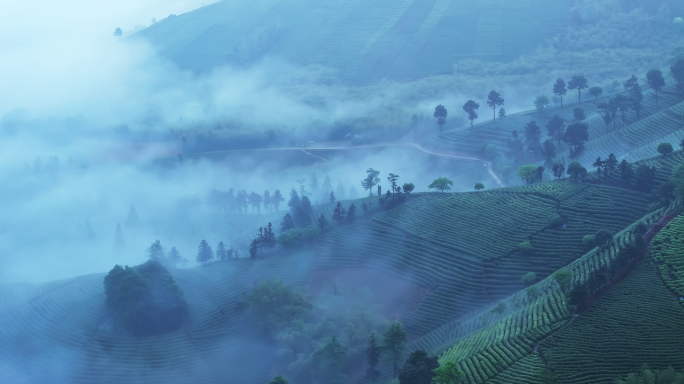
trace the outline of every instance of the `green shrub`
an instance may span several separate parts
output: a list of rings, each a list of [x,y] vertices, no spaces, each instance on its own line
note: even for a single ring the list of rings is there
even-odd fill
[[[489,144],[485,147],[484,152],[486,158],[491,160],[497,157],[497,147],[493,144]]]
[[[660,143],[657,148],[658,153],[663,154],[661,155],[666,156],[670,153],[673,152],[673,145],[672,147],[671,143],[665,142],[664,143]]]
[[[265,331],[272,332],[295,321],[303,321],[307,319],[313,309],[313,305],[304,292],[298,290],[291,286],[285,285],[281,280],[273,279],[269,279],[260,283],[253,289],[251,294],[244,300],[238,302],[238,311],[246,313],[251,317],[253,324],[257,324]]]
[[[557,227],[563,224],[563,219],[560,215],[556,214],[551,218],[551,220],[550,225],[553,227]]]
[[[180,327],[189,317],[188,308],[183,292],[166,269],[160,263],[150,260],[144,264],[134,267],[116,265],[107,275],[104,280],[105,290],[105,306],[111,318],[114,331],[127,333],[136,336],[144,336],[164,333],[172,331]]]
[[[595,241],[595,236],[593,235],[585,235],[582,240],[583,244],[587,247],[591,247],[594,245]]]
[[[506,307],[506,305],[503,301],[499,301],[493,310],[491,311],[500,314],[501,314],[505,311]]]
[[[289,230],[284,232],[279,236],[277,240],[279,245],[285,248],[291,248],[299,246],[306,242],[318,237],[320,234],[320,229],[314,226],[310,226],[306,228],[297,228]]]
[[[538,286],[534,285],[529,287],[525,290],[525,291],[529,297],[534,298],[538,297],[540,294],[540,292]]]
[[[529,272],[524,275],[523,275],[522,279],[521,279],[524,284],[527,284],[535,282],[537,279],[536,274],[533,272]]]
[[[520,251],[524,253],[526,252],[530,252],[533,248],[530,242],[529,241],[526,241],[519,243],[518,247]]]
[[[567,270],[558,270],[552,275],[554,280],[556,280],[561,287],[562,289],[566,289],[569,285],[571,281],[573,276],[572,272],[571,272]]]

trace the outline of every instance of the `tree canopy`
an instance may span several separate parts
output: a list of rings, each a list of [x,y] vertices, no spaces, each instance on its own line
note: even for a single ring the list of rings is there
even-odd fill
[[[576,122],[569,125],[566,130],[562,140],[572,146],[571,151],[571,155],[576,156],[580,154],[584,148],[584,143],[588,140],[589,136],[588,130],[589,128],[588,124],[584,122]]]
[[[673,147],[670,143],[666,142],[662,143],[660,143],[657,148],[658,153],[663,154],[661,155],[666,156],[669,154],[673,152]]]
[[[177,284],[166,268],[158,262],[151,260],[143,264],[135,267],[117,265],[104,277],[105,299],[105,307],[111,317],[114,330],[137,336],[144,336],[165,333],[178,329],[189,317],[188,307],[182,290]]]
[[[582,90],[587,88],[588,86],[588,81],[585,76],[579,75],[574,75],[576,76],[572,76],[571,80],[569,81],[567,85],[568,89],[573,90],[577,90],[578,92],[578,102],[581,103],[581,92]]]
[[[445,177],[441,177],[434,180],[433,181],[428,187],[430,189],[436,189],[443,193],[445,191],[449,191],[453,185],[453,181],[448,179]]]
[[[446,108],[442,105],[440,103],[435,109],[433,116],[437,119],[437,123],[440,129],[440,135],[442,132],[442,127],[445,123],[445,120],[447,116],[447,112]]]
[[[368,190],[370,194],[371,197],[372,195],[372,189],[375,185],[379,183],[380,179],[379,177],[380,171],[378,171],[372,168],[370,168],[365,172],[367,172],[367,176],[361,182],[361,184],[364,189],[364,190]]]
[[[465,379],[465,375],[456,362],[452,361],[448,361],[439,367],[434,370],[434,372],[436,375],[433,379],[433,384],[456,384],[460,383]]]
[[[666,84],[665,80],[663,77],[662,72],[658,69],[653,69],[648,71],[646,76],[649,87],[655,91],[657,107],[658,108],[659,99],[658,92],[662,90],[662,89]]]
[[[524,183],[529,183],[533,181],[534,180],[537,166],[532,164],[528,165],[527,165],[520,167],[517,171],[517,175],[521,178]]]
[[[383,344],[382,351],[388,359],[393,365],[393,372],[395,379],[397,376],[399,368],[399,363],[405,352],[407,345],[407,334],[401,322],[393,322],[383,334]]]
[[[403,367],[399,371],[398,378],[400,384],[431,384],[434,377],[438,376],[434,371],[439,368],[439,363],[437,357],[430,357],[427,352],[423,350],[417,350],[410,354]]]
[[[494,119],[495,122],[496,118],[496,111],[497,107],[503,105],[505,100],[501,97],[499,93],[494,90],[492,90],[488,95],[488,99],[487,103],[489,107],[493,109]]]
[[[479,103],[476,102],[472,100],[468,100],[463,106],[463,110],[467,113],[471,124],[471,128],[472,128],[474,120],[478,118],[477,109],[479,109]]]
[[[543,112],[545,108],[549,106],[551,102],[550,98],[546,95],[537,95],[533,103],[538,112]]]
[[[557,79],[553,86],[553,93],[561,98],[561,109],[563,106],[563,96],[566,95],[567,91],[567,87],[565,82],[563,79],[559,78],[560,79]]]

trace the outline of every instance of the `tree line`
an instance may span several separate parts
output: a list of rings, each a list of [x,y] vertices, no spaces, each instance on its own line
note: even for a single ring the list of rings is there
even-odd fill
[[[437,356],[432,356],[423,350],[417,350],[413,352],[405,359],[404,364],[400,367],[401,360],[406,356],[407,344],[407,334],[401,322],[392,322],[380,338],[376,338],[375,333],[371,333],[365,352],[366,360],[366,371],[365,378],[375,384],[381,376],[380,368],[384,362],[392,367],[392,378],[397,379],[400,384],[458,384],[465,380],[465,375],[456,362],[450,361],[440,366]],[[342,344],[336,336],[332,335],[320,349],[314,352],[311,360],[318,361],[318,365],[325,367],[327,379],[323,382],[335,383],[338,378],[347,378],[340,371],[349,348]],[[288,380],[279,374],[267,384],[289,384]]]
[[[267,189],[262,195],[255,192],[247,193],[244,189],[236,192],[232,188],[227,191],[223,191],[214,189],[209,193],[206,200],[209,205],[217,208],[220,212],[235,213],[248,213],[250,205],[253,213],[261,213],[262,206],[268,212],[278,211],[281,203],[284,199],[279,189],[275,190],[272,195]]]
[[[633,181],[640,190],[648,192],[655,186],[657,168],[653,165],[650,166],[642,162],[636,166],[624,159],[620,163],[615,155],[611,153],[603,160],[599,156],[593,164],[596,171],[599,182],[603,173],[603,180],[612,181],[614,173],[619,173],[622,186],[631,186]],[[588,173],[587,169],[578,161],[573,161],[566,167],[563,161],[552,164],[553,177],[559,180],[564,179],[567,174],[570,180],[581,182],[586,180]],[[544,166],[538,166],[531,164],[520,167],[517,172],[522,181],[527,184],[532,183],[538,179],[541,183],[543,175],[546,170]]]

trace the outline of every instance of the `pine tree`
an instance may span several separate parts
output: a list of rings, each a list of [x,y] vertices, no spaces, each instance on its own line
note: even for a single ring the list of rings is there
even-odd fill
[[[348,210],[347,215],[347,220],[350,224],[354,222],[355,220],[355,213],[357,208],[356,207],[354,203],[352,201],[352,203]]]
[[[159,262],[163,262],[165,258],[165,254],[162,246],[159,240],[156,240],[148,249],[149,258],[152,260]]]
[[[290,384],[289,381],[282,376],[281,375],[277,375],[276,377],[267,383],[268,384]]]
[[[333,220],[337,222],[339,224],[341,224],[344,219],[345,219],[346,211],[344,207],[342,206],[340,202],[338,202],[335,208],[333,215]]]
[[[311,360],[315,369],[319,375],[325,377],[326,381],[330,383],[341,382],[346,382],[346,376],[341,373],[345,358],[347,355],[347,347],[341,344],[334,334],[323,346],[312,353]]]
[[[310,180],[309,189],[310,189],[313,196],[317,196],[316,195],[319,191],[319,187],[317,178],[315,173],[313,173]]]
[[[259,248],[258,239],[253,239],[251,243],[249,249],[251,259],[252,258],[256,258],[258,251]]]
[[[392,192],[392,198],[394,201],[394,195],[395,193],[398,189],[397,181],[399,177],[400,176],[392,173],[389,173],[387,180],[389,181],[391,190]]]
[[[561,101],[561,110],[563,107],[563,96],[567,93],[567,89],[565,81],[559,77],[553,87],[553,93],[560,97]]]
[[[288,212],[283,218],[282,222],[281,223],[281,227],[280,232],[282,233],[295,228],[295,225],[291,215]]]
[[[118,249],[122,248],[125,244],[120,224],[118,222],[117,224],[114,242],[114,247]]]
[[[330,179],[328,174],[327,173],[321,188],[322,195],[324,199],[327,199],[329,195],[333,190]]]
[[[214,258],[214,253],[212,249],[208,243],[207,244],[206,240],[202,240],[199,246],[196,261],[202,264],[204,264],[210,260]]]
[[[276,190],[271,198],[271,203],[274,207],[277,212],[279,209],[279,204],[284,201],[284,199],[280,191],[281,190]]]
[[[393,377],[396,378],[399,370],[399,364],[405,353],[407,346],[407,334],[401,322],[393,322],[383,334],[383,347],[382,349],[384,353],[393,364]]]
[[[263,205],[265,209],[265,210],[270,211],[272,202],[271,200],[271,196],[268,190],[265,190],[263,196]]]
[[[496,111],[497,107],[504,104],[504,99],[501,98],[499,93],[493,90],[488,94],[488,99],[487,103],[489,107],[493,109],[494,118],[494,122],[496,118]]]
[[[220,241],[217,247],[216,254],[217,259],[224,261],[228,259],[228,252],[224,243]]]
[[[169,252],[168,257],[171,262],[173,266],[177,267],[179,264],[184,267],[187,262],[187,259],[183,258],[182,256],[175,246],[172,246],[171,250]]]
[[[374,333],[371,333],[369,342],[366,351],[367,363],[368,367],[366,373],[366,378],[370,380],[373,383],[375,383],[379,377],[381,373],[377,368],[379,364],[382,352],[380,347],[376,343]]]
[[[337,199],[344,200],[346,197],[346,192],[341,182],[338,182],[338,184],[335,191],[335,196],[336,194]]]
[[[313,217],[313,208],[308,196],[303,196],[299,205],[294,209],[293,214],[293,218],[294,222],[297,226],[301,228],[305,228],[311,224]]]
[[[323,214],[322,213],[320,217],[318,220],[318,225],[321,230],[321,233],[324,233],[323,232],[328,225],[329,225],[327,220]]]
[[[140,225],[141,224],[134,205],[131,205],[125,222],[125,226],[131,228],[139,227]]]
[[[95,238],[95,235],[92,227],[89,221],[90,220],[86,220],[85,225],[85,235],[87,239],[91,240]]]
[[[292,188],[290,200],[288,201],[288,205],[290,208],[294,210],[298,205],[299,207],[300,200],[299,196],[296,190]]]
[[[276,244],[276,238],[272,228],[272,224],[270,221],[264,231],[262,242],[263,242],[263,247],[270,250],[271,249],[275,248]]]
[[[333,191],[331,191],[329,195],[329,199],[330,203],[334,203],[336,199],[335,195]]]

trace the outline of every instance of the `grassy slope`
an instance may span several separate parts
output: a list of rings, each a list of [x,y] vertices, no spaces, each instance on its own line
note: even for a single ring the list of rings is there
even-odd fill
[[[365,83],[387,78],[403,79],[432,74],[451,73],[453,62],[469,57],[508,60],[533,51],[539,43],[549,36],[555,35],[566,23],[568,9],[566,3],[549,0],[528,0],[512,3],[499,0],[402,0],[351,1],[333,0],[318,1],[308,0],[232,0],[215,3],[177,17],[163,20],[139,33],[183,65],[195,69],[206,69],[227,61],[244,39],[253,40],[268,25],[279,24],[285,33],[262,44],[265,51],[300,65],[321,64],[338,69],[343,78],[353,83]]]

